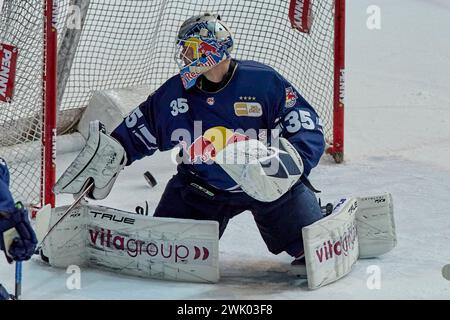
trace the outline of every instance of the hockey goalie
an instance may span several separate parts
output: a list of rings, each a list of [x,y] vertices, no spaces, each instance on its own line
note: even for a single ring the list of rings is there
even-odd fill
[[[274,69],[259,62],[238,60],[231,57],[234,43],[231,31],[218,15],[208,13],[189,18],[180,27],[177,38],[175,59],[181,71],[167,81],[136,108],[109,135],[98,120],[91,123],[86,146],[57,182],[54,189],[56,193],[86,194],[90,199],[102,199],[107,197],[120,171],[137,160],[153,154],[156,150],[165,151],[179,148],[177,174],[169,181],[152,217],[138,216],[112,209],[91,205],[77,205],[64,219],[59,220],[68,208],[58,208],[54,215],[37,215],[44,234],[48,231],[48,227],[59,223],[43,244],[43,255],[53,266],[80,263],[107,267],[127,273],[167,279],[218,282],[218,240],[233,217],[247,210],[251,212],[268,250],[274,254],[285,252],[292,256],[292,268],[307,276],[310,288],[316,288],[336,280],[348,273],[358,258],[377,256],[392,249],[396,243],[391,196],[387,194],[373,197],[344,199],[336,203],[333,209],[324,214],[307,177],[317,165],[325,149],[322,123],[316,111],[289,82]]]

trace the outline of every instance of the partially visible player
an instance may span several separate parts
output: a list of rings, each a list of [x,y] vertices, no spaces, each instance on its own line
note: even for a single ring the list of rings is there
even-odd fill
[[[61,178],[55,187],[56,192],[79,193],[92,179],[96,185],[90,197],[100,199],[108,194],[120,170],[145,156],[151,156],[156,150],[165,151],[181,146],[181,162],[178,166],[178,173],[169,181],[153,216],[218,221],[221,236],[230,219],[246,210],[250,211],[270,252],[278,254],[284,251],[300,261],[303,256],[302,228],[322,218],[321,209],[307,179],[311,171],[318,163],[324,151],[325,145],[321,121],[315,110],[287,80],[272,68],[260,62],[237,60],[230,57],[234,45],[232,33],[218,15],[204,14],[192,17],[183,23],[178,33],[176,58],[181,72],[167,81],[130,114],[109,136],[99,133],[99,126],[91,122],[91,136],[85,149]],[[232,162],[241,157],[254,159],[254,164]],[[278,169],[271,172],[267,169],[274,163]]]
[[[9,189],[9,183],[10,179],[8,167],[4,159],[0,158],[0,249],[5,252],[5,254],[9,262],[16,261],[22,261],[29,260],[35,252],[37,241],[35,233],[30,224],[27,210],[14,202],[12,195]],[[15,227],[18,236],[13,239],[10,245],[6,246],[9,241],[5,241],[4,233]],[[5,295],[5,289],[0,285],[0,299],[8,299],[9,297]]]

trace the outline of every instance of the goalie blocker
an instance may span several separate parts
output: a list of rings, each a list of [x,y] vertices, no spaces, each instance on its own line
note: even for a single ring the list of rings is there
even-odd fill
[[[106,134],[106,129],[103,124],[98,121],[91,121],[89,128],[89,135],[85,146],[77,157],[65,171],[56,183],[53,189],[56,194],[61,193],[67,193],[74,194],[76,197],[83,193],[92,181],[94,185],[91,191],[86,195],[90,198],[99,200],[106,198],[112,188],[115,181],[127,162],[127,157],[124,148],[114,139]]]

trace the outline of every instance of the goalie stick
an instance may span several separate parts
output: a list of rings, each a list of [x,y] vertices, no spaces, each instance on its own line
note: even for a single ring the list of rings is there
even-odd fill
[[[0,300],[9,300],[7,299],[15,300],[19,300],[22,292],[22,261],[16,261],[15,270],[15,291],[14,295],[9,293],[0,283]],[[42,245],[47,237],[52,231],[71,211],[84,197],[92,188],[95,183],[91,182],[86,189],[72,204],[64,213],[63,215],[52,228],[49,229],[38,245],[35,253],[39,255]],[[9,234],[8,233],[8,238],[13,239],[17,234],[16,230],[12,228]],[[15,205],[23,206],[20,202]],[[10,260],[7,261],[10,262]]]
[[[47,232],[40,241],[38,245],[36,250],[36,254],[38,254],[44,242],[50,234],[61,222],[71,211],[90,191],[94,187],[94,182],[91,182],[87,187],[80,195],[64,213],[61,217]],[[153,176],[149,171],[144,172],[144,176],[148,183],[149,183],[150,187],[154,187],[157,183],[156,179]],[[142,207],[136,207],[136,213],[143,215],[148,215],[148,204],[146,201],[146,208],[145,213]]]
[[[84,191],[80,194],[78,198],[76,198],[74,202],[68,207],[61,217],[47,232],[40,241],[40,242],[37,247],[36,253],[39,254],[40,248],[41,250],[42,245],[46,239],[51,233],[64,219],[71,211],[86,195],[93,187],[95,182],[91,182]]]

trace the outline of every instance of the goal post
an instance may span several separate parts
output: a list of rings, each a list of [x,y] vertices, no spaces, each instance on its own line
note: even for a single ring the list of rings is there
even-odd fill
[[[327,151],[331,154],[337,163],[343,162],[344,158],[344,122],[345,90],[345,27],[346,23],[345,4],[345,0],[336,0],[335,5],[335,19],[334,52],[334,80],[333,111],[333,137],[331,145]]]
[[[53,188],[56,181],[56,137],[57,133],[56,129],[57,115],[57,60],[58,56],[57,45],[57,27],[56,23],[57,5],[56,0],[44,0],[44,26],[43,71],[43,90],[42,133],[41,180],[41,188],[40,192],[41,196],[41,207],[49,204],[54,208],[56,200]]]
[[[178,71],[174,61],[175,39],[179,26],[190,16],[206,12],[218,13],[234,32],[235,49],[232,55],[237,59],[254,60],[270,65],[290,81],[318,112],[323,122],[327,151],[338,163],[344,160],[344,88],[345,62],[345,0],[160,0],[145,1],[139,0],[4,0],[0,17],[0,43],[15,46],[18,50],[13,96],[9,102],[0,102],[0,156],[5,157],[11,168],[13,194],[19,200],[37,207],[47,203],[54,204],[55,198],[51,190],[55,180],[56,136],[72,132],[95,91],[146,86],[150,94]],[[0,69],[0,87],[2,82]]]
[[[0,65],[0,78],[1,86],[7,86],[12,95],[0,103],[0,157],[5,158],[10,168],[11,177],[10,182],[12,192],[15,200],[23,202],[29,209],[37,209],[46,204],[55,205],[55,199],[52,189],[55,182],[56,118],[57,111],[56,104],[56,83],[57,37],[55,0],[26,1],[14,0],[3,0],[0,11],[0,47],[10,46],[14,47],[17,55],[17,60],[14,66],[2,59]],[[13,81],[4,82],[6,77]]]
[[[312,0],[291,0],[289,8],[289,18],[293,29],[312,38],[317,37],[319,40],[312,40],[316,45],[315,49],[319,52],[319,61],[327,63],[330,62],[332,69],[322,68],[318,68],[318,71],[332,72],[332,77],[326,80],[326,77],[314,74],[309,80],[316,78],[322,78],[325,82],[330,80],[328,88],[332,87],[332,97],[323,97],[322,89],[328,90],[326,85],[318,90],[314,90],[309,84],[303,85],[301,89],[306,88],[302,93],[306,93],[308,101],[318,110],[320,115],[325,120],[325,136],[327,144],[326,152],[332,156],[337,163],[341,163],[344,159],[344,120],[345,76],[345,9],[346,5],[345,0],[324,1]],[[327,25],[323,18],[327,16],[323,11],[325,7],[333,12],[333,16],[328,16],[328,21],[332,25]],[[309,54],[301,55],[300,58],[311,57],[311,52],[306,52]],[[320,101],[311,96],[311,92],[320,97]],[[329,99],[327,107],[320,104],[325,101]],[[330,56],[323,55],[322,52],[329,52]],[[306,59],[303,63],[307,63],[311,60]],[[328,32],[328,37],[325,36],[324,32]],[[325,28],[333,26],[332,30]],[[319,20],[315,21],[319,14]],[[325,26],[320,24],[325,22]],[[299,79],[303,80],[300,75]]]

